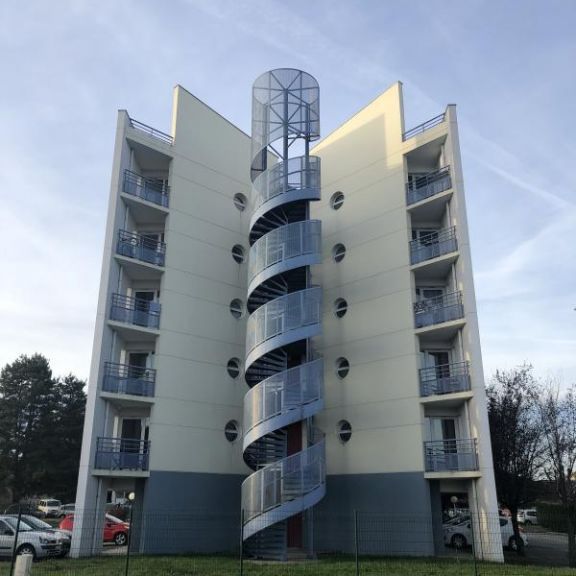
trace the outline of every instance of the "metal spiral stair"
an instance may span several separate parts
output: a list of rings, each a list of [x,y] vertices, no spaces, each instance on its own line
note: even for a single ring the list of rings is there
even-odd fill
[[[309,219],[309,201],[320,199],[320,159],[308,155],[309,142],[319,137],[317,82],[306,73],[291,69],[280,69],[263,74],[255,81],[253,96],[252,215],[250,225],[250,242],[247,309],[250,313],[247,324],[245,376],[250,389],[245,397],[243,452],[245,462],[254,471],[242,484],[243,530],[244,550],[254,558],[285,559],[294,529],[303,541],[304,524],[302,515],[323,498],[325,492],[325,451],[323,438],[313,427],[312,417],[324,407],[322,360],[315,357],[311,339],[321,333],[321,289],[310,282],[310,267],[321,262],[321,222]],[[298,141],[304,145],[304,154],[289,159],[289,148]]]

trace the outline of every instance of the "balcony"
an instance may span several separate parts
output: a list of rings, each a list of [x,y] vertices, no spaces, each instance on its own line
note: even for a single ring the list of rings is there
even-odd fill
[[[445,113],[443,113],[403,133],[403,142],[434,127],[444,122],[445,120]]]
[[[417,239],[410,242],[410,257],[412,265],[427,261],[441,256],[458,251],[458,246],[455,226],[441,230],[432,232]]]
[[[428,441],[424,443],[425,458],[425,472],[462,472],[477,471],[479,467],[477,449],[477,440],[475,439],[456,439],[433,441]]]
[[[156,371],[153,369],[110,362],[106,362],[104,366],[104,375],[102,389],[105,392],[145,397],[153,397],[155,392]]]
[[[131,127],[151,137],[171,146],[173,145],[173,138],[172,136],[136,120],[129,118],[129,122]]]
[[[414,303],[414,308],[415,328],[421,328],[460,319],[464,317],[464,312],[461,292],[459,291],[432,298],[426,299]]]
[[[160,303],[141,299],[133,298],[115,293],[112,296],[110,315],[110,320],[140,327],[158,330],[159,326],[159,322],[161,308]]]
[[[406,184],[406,192],[407,204],[411,205],[439,194],[451,188],[452,184],[450,171],[450,167],[446,166],[436,171],[417,178]]]
[[[166,180],[146,178],[136,173],[125,169],[122,187],[122,191],[127,194],[157,205],[166,209],[169,204],[169,196],[170,188],[166,184]]]
[[[148,236],[125,230],[119,230],[117,246],[117,254],[123,256],[161,267],[165,266],[165,258],[166,244]]]
[[[421,396],[426,397],[436,395],[443,395],[469,391],[471,387],[470,379],[469,366],[468,362],[455,363],[440,365],[433,367],[420,369],[419,373]]]
[[[149,454],[150,442],[146,440],[129,439],[125,438],[98,437],[97,440],[95,463],[94,467],[98,470],[117,471],[148,471],[149,467]]]

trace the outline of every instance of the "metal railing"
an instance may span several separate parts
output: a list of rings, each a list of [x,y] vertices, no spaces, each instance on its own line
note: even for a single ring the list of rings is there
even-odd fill
[[[319,157],[311,156],[302,156],[289,159],[285,162],[278,163],[258,176],[254,181],[253,185],[255,193],[253,197],[254,211],[271,199],[287,192],[294,190],[313,189],[318,191],[318,198],[320,193],[321,169],[321,162]]]
[[[95,469],[114,470],[129,470],[148,471],[149,459],[150,441],[124,438],[102,437],[98,437],[96,449],[95,464]]]
[[[414,315],[416,328],[421,328],[427,326],[451,321],[463,318],[464,314],[462,299],[462,294],[459,290],[455,292],[446,294],[437,297],[425,299],[414,303]]]
[[[155,392],[156,370],[142,367],[110,362],[104,363],[104,374],[102,386],[102,390],[106,392],[139,396],[153,397]]]
[[[469,362],[459,362],[457,363],[445,364],[427,368],[422,368],[419,372],[421,396],[425,397],[433,395],[439,395],[467,391],[471,389],[469,365]]]
[[[454,252],[458,250],[458,245],[455,227],[452,227],[440,230],[421,236],[417,239],[410,242],[410,257],[412,265],[444,255]]]
[[[146,178],[135,172],[126,169],[124,173],[122,189],[124,193],[140,198],[144,200],[167,208],[169,204],[169,199],[170,187],[165,184],[166,180]]]
[[[257,346],[273,337],[296,329],[315,324],[320,324],[321,318],[321,298],[322,292],[320,287],[313,287],[277,298],[261,306],[248,318],[247,325],[246,349],[247,355]]]
[[[425,122],[420,124],[413,128],[403,133],[403,139],[404,141],[418,134],[422,133],[435,126],[445,121],[445,112]]]
[[[456,439],[433,441],[428,441],[424,443],[425,457],[425,468],[426,472],[460,471],[475,471],[479,469],[477,450],[477,439]]]
[[[145,235],[120,229],[119,231],[117,245],[117,254],[145,262],[163,267],[165,264],[165,258],[166,244],[162,242]]]
[[[407,204],[410,205],[438,194],[452,187],[451,175],[449,166],[445,166],[436,171],[430,173],[416,178],[406,183],[406,188]]]
[[[273,509],[286,502],[298,499],[303,497],[325,483],[325,440],[321,439],[310,447],[284,459],[267,465],[248,477],[242,484],[242,499],[245,523],[269,510]]]
[[[269,232],[254,243],[250,249],[250,253],[248,273],[248,283],[250,284],[259,273],[273,265],[297,257],[314,254],[320,257],[321,251],[321,220],[306,220],[279,227]]]
[[[300,408],[307,404],[319,400],[323,397],[323,359],[318,359],[278,373],[264,380],[249,390],[244,399],[244,418],[245,436],[256,426],[272,418],[288,411]]]
[[[159,322],[161,307],[159,303],[130,297],[116,293],[112,294],[110,318],[112,320],[149,328],[159,329]]]
[[[136,120],[129,118],[130,125],[131,127],[168,144],[173,146],[173,137],[168,134],[158,130],[150,126]]]

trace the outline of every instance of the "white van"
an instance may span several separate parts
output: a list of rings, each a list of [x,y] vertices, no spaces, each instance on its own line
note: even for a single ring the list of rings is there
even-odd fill
[[[51,499],[42,499],[38,501],[38,510],[42,513],[44,517],[60,517],[60,509],[62,504],[59,500]]]

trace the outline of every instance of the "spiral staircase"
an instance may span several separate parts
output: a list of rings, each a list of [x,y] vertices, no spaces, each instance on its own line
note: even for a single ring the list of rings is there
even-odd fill
[[[313,427],[313,416],[323,408],[323,361],[315,356],[311,339],[321,333],[321,289],[310,282],[310,266],[321,262],[321,222],[309,219],[309,202],[320,199],[320,159],[309,155],[309,143],[319,137],[319,88],[315,79],[301,70],[279,69],[265,73],[256,80],[253,89],[252,152],[251,178],[253,184],[247,306],[250,316],[247,323],[245,376],[250,389],[244,398],[244,421],[243,454],[245,462],[254,471],[242,484],[243,529],[244,551],[254,558],[285,560],[291,548],[310,551],[310,510],[325,495],[325,451],[323,436]],[[288,157],[296,149],[302,153],[294,157]]]

